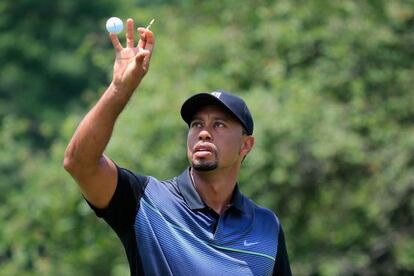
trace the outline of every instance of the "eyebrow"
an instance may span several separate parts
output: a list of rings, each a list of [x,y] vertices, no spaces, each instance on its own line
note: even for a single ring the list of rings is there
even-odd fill
[[[233,119],[228,116],[216,116],[212,117],[213,120],[217,120],[226,121],[224,122],[233,121],[231,120]],[[201,116],[199,116],[195,115],[192,119],[191,121],[198,120],[203,120]]]

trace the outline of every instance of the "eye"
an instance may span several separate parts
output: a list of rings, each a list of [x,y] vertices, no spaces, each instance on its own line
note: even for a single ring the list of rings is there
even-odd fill
[[[220,121],[216,121],[215,123],[214,121],[214,127],[219,128],[221,128],[225,127],[225,126],[224,122]]]
[[[192,123],[191,121],[190,127],[193,128],[198,128],[202,127],[202,125],[200,121],[193,121]]]

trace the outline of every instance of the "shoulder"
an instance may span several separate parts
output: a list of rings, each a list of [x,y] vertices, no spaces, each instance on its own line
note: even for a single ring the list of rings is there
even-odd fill
[[[245,198],[246,205],[248,205],[248,207],[254,215],[255,219],[259,222],[257,223],[262,223],[264,226],[271,227],[278,230],[280,226],[279,218],[278,217],[274,211],[268,208],[262,206],[256,203],[251,199],[243,195]]]
[[[181,197],[177,182],[177,178],[176,177],[169,179],[161,180],[157,178],[152,176],[148,176],[147,181],[146,187],[144,193],[144,200],[151,202],[156,205],[165,205],[167,202],[176,200],[176,199]]]
[[[128,184],[133,187],[137,185],[141,187],[145,187],[148,183],[149,177],[136,172],[134,172],[128,169],[117,166],[118,180],[118,184]]]
[[[161,180],[153,176],[148,176],[147,179],[147,189],[155,192],[158,191],[167,191],[174,192],[178,191],[177,179],[176,177],[169,179],[161,179]]]
[[[138,188],[139,191],[146,190],[156,192],[162,191],[169,190],[173,192],[177,191],[177,180],[176,182],[177,177],[165,180],[161,180],[153,176],[148,175],[144,175],[130,170],[125,168],[118,167],[118,184],[130,186],[135,193]]]

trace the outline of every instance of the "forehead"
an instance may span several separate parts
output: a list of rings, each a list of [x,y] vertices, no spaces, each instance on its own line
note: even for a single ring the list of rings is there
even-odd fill
[[[234,115],[227,110],[225,108],[218,105],[208,105],[200,108],[194,115],[192,119],[201,119],[205,117],[210,117],[228,120],[234,121],[238,121],[234,116]]]

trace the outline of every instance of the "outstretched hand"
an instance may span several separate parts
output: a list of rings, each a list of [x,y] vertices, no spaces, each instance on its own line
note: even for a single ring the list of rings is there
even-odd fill
[[[134,21],[130,17],[127,21],[126,42],[126,47],[124,48],[119,41],[117,34],[110,33],[110,37],[116,53],[116,56],[114,64],[113,78],[112,82],[116,89],[120,91],[127,91],[131,92],[136,89],[137,86],[148,71],[151,57],[155,42],[154,35],[150,30],[143,28],[138,28],[139,40],[137,46],[135,46],[134,33]]]

